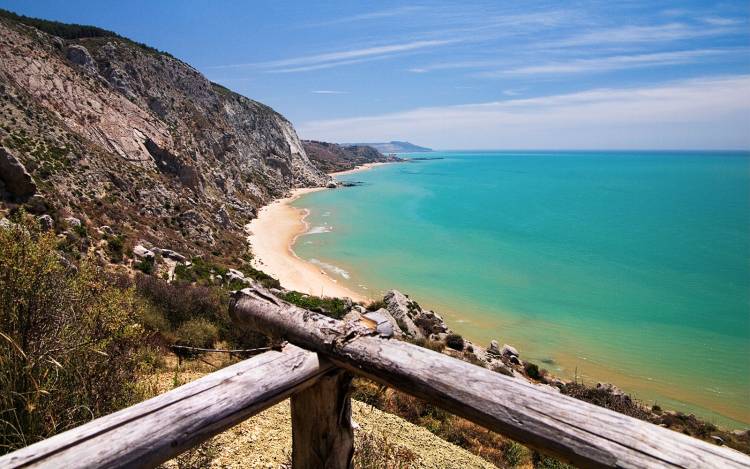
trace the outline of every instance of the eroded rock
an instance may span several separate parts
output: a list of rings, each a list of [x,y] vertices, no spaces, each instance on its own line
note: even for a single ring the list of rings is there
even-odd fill
[[[37,189],[36,185],[33,179],[19,159],[8,149],[0,146],[0,177],[8,194],[17,199],[25,199],[35,194]]]

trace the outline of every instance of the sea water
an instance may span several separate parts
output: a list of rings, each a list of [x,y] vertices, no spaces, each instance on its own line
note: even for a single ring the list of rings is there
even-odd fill
[[[750,153],[704,152],[437,152],[410,156],[435,158],[383,166],[339,178],[362,183],[357,186],[313,193],[294,203],[309,210],[310,233],[299,237],[293,249],[301,257],[317,264],[340,282],[376,298],[389,288],[401,289],[424,307],[439,311],[454,330],[486,346],[492,338],[518,347],[522,356],[557,375],[589,383],[611,381],[644,402],[693,413],[724,426],[738,428],[750,425]]]

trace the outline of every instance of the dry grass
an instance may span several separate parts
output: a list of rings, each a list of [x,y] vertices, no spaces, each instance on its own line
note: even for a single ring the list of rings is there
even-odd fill
[[[15,218],[18,224],[9,228],[0,228],[0,454],[34,443],[140,400],[143,395],[142,385],[136,385],[138,372],[158,361],[144,344],[144,331],[139,321],[142,304],[131,289],[123,290],[110,285],[85,257],[76,268],[66,266],[57,250],[57,240],[53,233],[39,233],[34,220],[19,212]]]

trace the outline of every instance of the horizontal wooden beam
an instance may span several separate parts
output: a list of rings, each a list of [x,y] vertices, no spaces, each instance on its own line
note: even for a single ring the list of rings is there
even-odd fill
[[[346,323],[296,307],[275,297],[261,287],[253,287],[237,293],[232,300],[231,313],[236,320],[257,330],[283,338],[304,348],[325,354],[337,365],[386,385],[411,394],[513,439],[582,467],[603,468],[750,468],[750,457],[730,449],[710,444],[573,398],[549,391],[520,379],[515,379],[406,342],[374,336],[370,330],[356,323]]]
[[[156,397],[14,452],[0,458],[0,468],[38,467],[53,468],[94,468],[154,467],[232,426],[312,385],[326,372],[335,368],[329,361],[319,360],[318,355],[287,344],[282,351],[270,351],[228,367]]]

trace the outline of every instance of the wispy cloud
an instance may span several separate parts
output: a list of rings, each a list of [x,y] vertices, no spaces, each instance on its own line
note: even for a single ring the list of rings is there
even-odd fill
[[[405,6],[395,8],[368,12],[354,15],[339,17],[326,21],[310,23],[305,26],[315,27],[335,25],[340,24],[353,23],[365,21],[377,20],[385,18],[396,17],[414,13],[424,9],[424,7],[418,6]]]
[[[349,94],[349,92],[347,91],[333,90],[313,90],[312,92],[313,94],[330,95],[334,95]]]
[[[477,76],[492,77],[515,75],[569,74],[588,72],[600,72],[654,66],[665,66],[679,64],[690,63],[704,57],[724,54],[735,51],[731,49],[700,49],[698,50],[689,50],[642,54],[609,56],[590,59],[578,59],[565,62],[555,62],[539,65],[534,65],[495,71],[483,72]]]
[[[735,18],[716,17],[706,17],[702,19],[705,23],[716,26],[732,26],[739,25],[743,22]]]
[[[545,44],[546,47],[554,46],[560,47],[619,44],[637,44],[672,41],[723,34],[732,31],[726,27],[716,27],[710,28],[694,26],[682,23],[668,23],[659,25],[637,26],[627,26],[616,28],[599,29],[561,39],[553,44]]]
[[[435,63],[417,67],[413,67],[407,70],[413,73],[426,73],[439,70],[464,69],[475,68],[479,68],[491,66],[496,66],[500,65],[499,60],[466,60],[463,61]]]
[[[214,66],[208,68],[217,69],[240,68],[254,68],[261,69],[271,72],[299,72],[339,66],[391,57],[395,55],[428,49],[460,42],[458,39],[436,39],[434,40],[419,40],[394,44],[382,45],[340,51],[296,57],[272,61]]]
[[[745,124],[750,118],[750,74],[686,80],[658,85],[632,88],[600,88],[574,93],[464,105],[429,107],[388,114],[344,119],[314,121],[301,124],[298,129],[304,137],[340,141],[364,141],[402,138],[428,142],[431,146],[463,148],[750,148],[750,135],[746,131]]]

